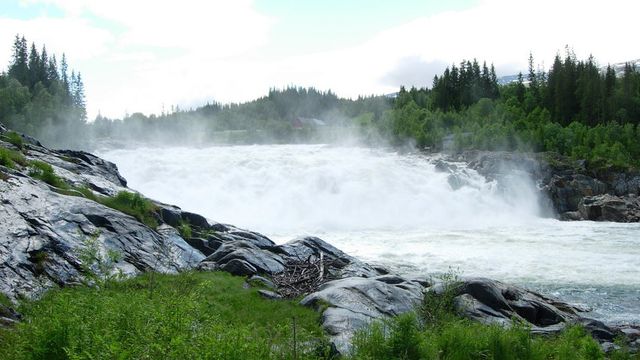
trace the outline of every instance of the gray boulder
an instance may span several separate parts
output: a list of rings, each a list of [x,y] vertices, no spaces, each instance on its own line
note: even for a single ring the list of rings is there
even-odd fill
[[[374,321],[398,315],[413,310],[417,304],[421,301],[424,287],[416,281],[411,281],[397,276],[386,275],[368,278],[358,277],[351,277],[327,282],[317,291],[303,298],[300,303],[305,306],[310,306],[322,312],[322,325],[339,352],[345,354],[349,352],[353,335]]]
[[[222,269],[238,275],[273,274],[278,273],[284,270],[284,261],[279,255],[268,250],[262,249],[253,243],[247,240],[237,240],[222,244],[218,249],[202,261],[216,263]]]
[[[496,324],[507,327],[513,326],[514,321],[522,322],[530,325],[532,333],[543,335],[555,334],[561,331],[568,325],[580,324],[602,345],[604,350],[610,350],[614,348],[613,342],[617,338],[626,339],[632,350],[637,350],[637,346],[633,344],[640,336],[640,331],[637,327],[629,326],[611,326],[599,321],[582,316],[585,310],[561,301],[515,286],[484,278],[475,278],[465,280],[452,287],[455,309],[462,315],[473,320],[488,324]],[[428,290],[438,292],[435,287]]]
[[[582,199],[579,205],[579,212],[583,218],[587,220],[602,221],[627,222],[636,222],[640,220],[640,199],[634,195],[620,197],[613,195],[605,194],[602,195],[586,197]]]
[[[97,235],[99,250],[104,256],[109,249],[122,254],[122,260],[114,266],[128,276],[148,270],[164,272],[173,272],[196,265],[204,256],[187,244],[177,233],[169,231],[157,231],[148,227],[132,217],[82,197],[63,195],[51,190],[48,185],[20,174],[10,174],[6,180],[0,182],[0,274],[0,291],[13,299],[19,296],[33,297],[54,286],[77,283],[83,278],[82,264],[77,252],[86,246],[88,239]]]
[[[455,287],[455,305],[460,314],[472,319],[485,323],[495,323],[503,325],[511,325],[515,319],[531,324],[534,330],[538,332],[555,332],[563,328],[564,322],[578,320],[580,309],[563,302],[555,300],[525,289],[484,278],[475,278],[465,280]]]

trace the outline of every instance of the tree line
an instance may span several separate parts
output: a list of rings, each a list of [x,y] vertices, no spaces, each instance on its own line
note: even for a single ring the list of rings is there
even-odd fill
[[[139,141],[188,144],[196,142],[242,142],[246,143],[330,141],[346,132],[354,132],[369,143],[390,142],[397,145],[412,141],[419,147],[435,150],[463,150],[468,149],[542,151],[553,151],[578,159],[585,159],[593,166],[640,166],[640,73],[633,64],[627,64],[617,71],[611,66],[601,67],[593,57],[579,61],[568,47],[563,56],[557,55],[549,71],[538,70],[530,54],[528,74],[518,74],[517,81],[503,85],[498,83],[494,65],[473,60],[450,66],[433,79],[431,87],[400,89],[397,96],[368,96],[351,99],[340,98],[333,92],[292,86],[281,89],[271,89],[266,96],[241,104],[223,104],[212,102],[198,108],[185,110],[173,107],[171,112],[148,116],[136,113],[114,120],[100,116],[87,124],[82,74],[69,70],[64,53],[59,64],[55,55],[49,55],[45,46],[39,50],[33,42],[29,48],[24,36],[16,36],[13,46],[13,55],[7,71],[0,75],[0,121],[11,128],[37,137],[51,145],[70,145],[69,139]],[[293,123],[300,118],[321,119],[326,126],[297,128]]]
[[[80,130],[87,120],[84,87],[81,73],[73,70],[69,73],[69,69],[66,57],[63,52],[59,65],[55,54],[49,54],[45,45],[39,50],[35,43],[31,43],[30,48],[24,36],[16,35],[12,49],[12,57],[7,71],[0,74],[0,122],[11,128],[37,137],[46,143],[54,145],[64,143]]]
[[[441,150],[446,147],[455,150],[474,149],[499,150],[551,151],[587,161],[594,167],[610,166],[640,166],[640,73],[633,64],[626,63],[619,73],[611,66],[601,68],[593,57],[579,61],[573,52],[567,48],[564,58],[557,54],[549,71],[536,70],[533,57],[529,56],[529,72],[526,77],[519,73],[517,81],[499,86],[493,72],[484,65],[480,72],[476,62],[463,61],[460,67],[453,66],[445,70],[443,75],[435,77],[432,88],[400,89],[391,118],[390,136],[397,144],[412,138],[418,146]]]

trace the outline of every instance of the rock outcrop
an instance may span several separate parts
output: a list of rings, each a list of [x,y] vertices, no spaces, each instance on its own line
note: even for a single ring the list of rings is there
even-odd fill
[[[601,195],[584,197],[580,202],[578,206],[579,213],[582,219],[598,221],[629,222],[636,222],[640,221],[640,199],[634,194],[620,197],[614,195],[605,194]]]
[[[465,279],[453,287],[454,303],[458,312],[462,315],[474,320],[488,324],[496,324],[509,327],[517,321],[529,325],[533,333],[545,335],[557,333],[562,330],[568,325],[581,325],[607,350],[615,348],[614,342],[616,338],[626,338],[630,344],[631,348],[637,350],[640,346],[637,340],[640,336],[640,328],[631,326],[609,326],[597,320],[583,316],[585,310],[567,303],[525,289],[484,278]],[[442,292],[442,287],[435,286],[427,291]]]
[[[474,151],[469,151],[453,156],[454,160],[467,162],[469,167],[477,171],[488,179],[504,180],[509,173],[518,172],[526,173],[538,186],[543,207],[549,207],[561,220],[592,220],[599,221],[632,222],[640,221],[637,197],[640,193],[640,173],[631,172],[627,173],[612,169],[608,171],[602,170],[597,172],[588,170],[585,161],[573,161],[556,154],[546,153],[525,153]]]
[[[374,321],[399,315],[406,312],[414,310],[416,306],[420,304],[424,289],[423,284],[415,280],[410,280],[394,275],[384,275],[367,278],[361,277],[349,277],[325,283],[321,288],[302,299],[301,304],[312,307],[322,312],[322,326],[339,352],[348,354],[351,344],[351,340],[356,331],[363,329]]]

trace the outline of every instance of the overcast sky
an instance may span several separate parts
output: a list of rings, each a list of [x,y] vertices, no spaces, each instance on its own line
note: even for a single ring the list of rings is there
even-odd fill
[[[270,87],[283,87],[288,85],[311,86],[324,90],[330,89],[344,97],[395,92],[399,85],[427,86],[446,65],[473,57],[495,63],[499,75],[509,75],[526,70],[528,54],[532,51],[538,63],[548,66],[556,53],[569,44],[579,57],[594,55],[601,65],[640,58],[637,18],[640,13],[640,1],[634,0],[464,0],[446,1],[424,0],[324,0],[312,1],[290,0],[169,1],[147,0],[3,0],[0,10],[0,69],[5,70],[11,58],[11,47],[16,32],[59,55],[64,51],[72,68],[81,71],[85,84],[89,117],[94,118],[98,112],[110,117],[122,117],[126,112],[158,113],[176,104],[186,108],[203,104],[208,101],[239,102],[263,96]]]

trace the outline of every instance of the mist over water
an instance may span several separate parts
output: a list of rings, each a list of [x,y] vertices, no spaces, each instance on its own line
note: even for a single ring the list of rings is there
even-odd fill
[[[467,276],[485,276],[526,286],[594,308],[593,316],[610,321],[640,321],[640,278],[637,263],[640,256],[640,225],[585,222],[562,222],[543,217],[535,186],[530,179],[514,170],[505,182],[489,181],[463,164],[448,164],[450,172],[436,166],[439,158],[412,154],[400,154],[380,149],[318,145],[257,145],[196,148],[146,148],[100,151],[99,155],[116,163],[132,188],[139,190],[149,197],[200,213],[214,220],[260,232],[280,243],[301,235],[316,235],[347,252],[365,260],[383,264],[403,274],[418,276],[445,272],[452,268]]]

